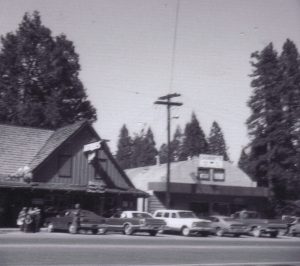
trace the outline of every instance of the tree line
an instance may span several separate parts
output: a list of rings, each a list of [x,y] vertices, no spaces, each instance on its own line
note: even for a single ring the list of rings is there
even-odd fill
[[[222,155],[225,160],[229,161],[229,158],[227,148],[222,130],[218,123],[214,121],[211,128],[208,138],[205,135],[195,114],[192,112],[191,121],[186,124],[184,131],[178,125],[169,146],[163,143],[158,150],[151,127],[138,133],[135,133],[132,138],[127,127],[124,123],[120,131],[117,147],[116,158],[118,162],[123,169],[155,165],[159,159],[159,163],[166,163],[168,159],[168,151],[170,148],[170,160],[171,162],[187,160],[190,157],[197,156],[200,154],[207,154]]]
[[[265,48],[260,51],[254,52],[251,56],[252,72],[251,79],[252,94],[248,102],[251,114],[246,123],[250,140],[249,144],[242,150],[239,162],[239,166],[247,173],[258,182],[258,186],[264,186],[269,188],[269,199],[271,203],[272,211],[284,208],[285,204],[288,200],[292,200],[299,199],[300,183],[300,111],[300,57],[296,46],[293,41],[287,39],[284,44],[280,54],[275,50],[272,43],[268,44]]]

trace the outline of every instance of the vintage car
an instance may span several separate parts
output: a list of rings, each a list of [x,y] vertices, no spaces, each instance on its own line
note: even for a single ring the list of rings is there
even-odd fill
[[[150,214],[146,212],[132,211],[123,211],[116,214],[109,218],[106,218],[105,228],[102,228],[99,232],[103,234],[109,231],[121,232],[127,235],[131,235],[137,232],[146,232],[153,236],[157,235],[158,232],[162,230],[166,224],[162,219],[158,219],[154,218]]]
[[[300,217],[292,217],[294,218],[293,221],[291,221],[288,225],[289,229],[288,230],[288,235],[295,236],[296,236],[300,235]]]
[[[158,210],[154,212],[153,217],[162,219],[166,222],[166,226],[164,230],[165,232],[170,231],[180,232],[183,236],[189,236],[192,234],[196,234],[204,236],[207,236],[214,233],[214,229],[211,225],[211,221],[204,219],[199,219],[192,211],[186,210]]]
[[[238,237],[242,235],[246,235],[248,232],[248,228],[244,223],[237,221],[230,217],[224,216],[214,215],[207,218],[212,222],[212,226],[215,230],[215,232],[217,236],[231,235]]]
[[[255,211],[250,211],[245,210],[238,212],[234,213],[231,217],[238,221],[243,223],[247,225],[248,229],[248,234],[256,237],[260,237],[265,235],[269,236],[273,238],[277,237],[279,233],[283,233],[287,231],[287,224],[281,220],[279,219],[267,219],[261,218],[259,214]]]
[[[48,232],[62,231],[66,231],[70,233],[77,233],[81,231],[85,231],[90,230],[93,234],[97,234],[99,229],[104,228],[103,224],[105,224],[105,218],[98,215],[90,211],[86,210],[80,210],[80,226],[75,232],[74,227],[72,224],[74,217],[75,213],[75,209],[68,209],[54,217],[48,218],[46,219],[45,224],[47,227]]]

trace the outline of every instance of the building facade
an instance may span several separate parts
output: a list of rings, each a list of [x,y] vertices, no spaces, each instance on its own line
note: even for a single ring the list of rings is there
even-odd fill
[[[199,215],[204,216],[215,214],[228,215],[245,208],[262,212],[266,210],[268,192],[266,188],[258,187],[256,183],[240,169],[229,162],[223,160],[221,156],[201,155],[190,160],[177,162],[172,162],[169,188],[170,194],[170,204],[172,209],[181,209],[192,210]],[[148,198],[139,201],[138,208],[147,211],[152,212],[158,209],[165,209],[166,193],[166,164],[158,165],[125,170],[130,179],[137,188],[147,191],[151,196]]]
[[[89,123],[83,121],[54,130],[48,130],[35,128],[6,125],[0,125],[0,226],[10,226],[15,225],[16,218],[21,208],[25,206],[40,207],[44,216],[52,215],[66,208],[72,208],[75,203],[80,203],[82,208],[91,210],[101,215],[108,216],[115,208],[136,209],[137,197],[147,197],[146,193],[135,188],[125,173],[119,166],[113,157],[106,142],[102,140]]]

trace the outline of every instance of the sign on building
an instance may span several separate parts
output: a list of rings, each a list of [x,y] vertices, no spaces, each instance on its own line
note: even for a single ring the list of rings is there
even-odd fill
[[[223,163],[223,156],[216,155],[200,154],[199,157],[199,167],[204,168],[213,168],[222,169],[224,168]]]
[[[93,151],[101,148],[101,141],[98,141],[96,142],[84,145],[84,149],[82,150],[85,152],[89,152],[87,151],[91,152]]]

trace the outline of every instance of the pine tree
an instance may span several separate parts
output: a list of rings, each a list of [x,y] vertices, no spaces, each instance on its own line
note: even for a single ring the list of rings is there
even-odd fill
[[[123,169],[127,169],[131,168],[132,145],[132,140],[129,134],[129,132],[125,124],[124,124],[121,129],[119,136],[119,138],[117,148],[116,158],[119,164]]]
[[[64,35],[53,38],[49,29],[42,25],[39,13],[34,11],[33,15],[26,13],[16,32],[7,34],[6,36],[1,38],[2,48],[0,54],[0,122],[21,125],[49,128],[56,128],[79,120],[86,119],[93,121],[96,119],[96,112],[88,100],[83,86],[78,77],[80,68],[77,55],[72,42],[68,41]]]
[[[207,153],[208,151],[208,145],[206,140],[205,135],[196,117],[195,113],[192,113],[191,122],[187,123],[185,129],[185,133],[184,131],[185,136],[183,146],[182,159],[187,159],[188,157],[197,156],[202,153]]]
[[[215,155],[222,155],[225,161],[229,161],[229,157],[227,153],[227,148],[224,137],[223,133],[218,123],[214,121],[211,128],[210,134],[208,140],[208,147],[209,153]]]
[[[179,161],[183,160],[183,150],[184,134],[183,134],[181,129],[180,126],[177,126],[177,127],[174,134],[173,139],[170,144],[171,150],[171,161]]]
[[[156,144],[155,142],[153,133],[151,128],[149,127],[146,134],[143,142],[144,144],[144,149],[143,153],[145,166],[155,165],[156,163],[156,157],[158,154],[158,152],[155,146]]]
[[[251,56],[255,61],[251,63],[254,68],[251,85],[254,89],[253,93],[248,104],[251,109],[252,113],[247,122],[249,134],[251,138],[251,142],[249,146],[251,150],[249,155],[247,168],[257,180],[259,185],[264,185],[269,187],[269,198],[274,207],[278,201],[284,200],[287,196],[287,180],[291,178],[294,166],[293,157],[293,146],[291,136],[288,131],[286,116],[286,105],[282,93],[285,82],[276,51],[273,49],[273,45],[270,44],[260,52],[256,52]]]
[[[145,134],[144,129],[138,134],[135,134],[135,136],[133,140],[132,151],[132,165],[133,167],[137,167],[155,165],[156,163],[156,156],[158,155],[158,151],[155,147],[155,142],[153,133],[150,127],[147,131]]]
[[[159,160],[160,164],[164,164],[167,163],[168,159],[168,145],[164,143],[160,146],[159,153],[158,152],[159,156]]]

